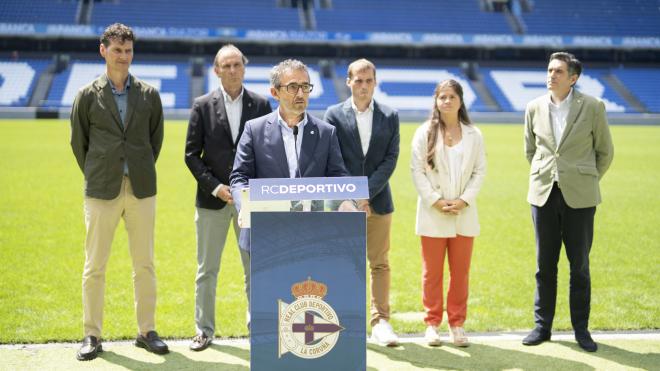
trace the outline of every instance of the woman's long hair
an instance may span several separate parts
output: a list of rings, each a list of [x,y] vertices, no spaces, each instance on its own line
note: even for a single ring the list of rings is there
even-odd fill
[[[460,97],[461,105],[458,114],[459,122],[470,125],[471,123],[463,97],[463,88],[458,81],[451,79],[450,79],[439,82],[436,86],[433,98],[433,107],[431,113],[429,130],[428,135],[426,160],[431,169],[435,168],[434,158],[436,145],[438,138],[438,134],[441,133],[444,135],[446,125],[443,121],[437,105],[437,100],[441,90],[448,87],[454,90],[454,92]]]

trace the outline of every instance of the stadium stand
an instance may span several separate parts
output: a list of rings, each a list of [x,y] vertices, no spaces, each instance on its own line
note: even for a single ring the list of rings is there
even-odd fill
[[[188,64],[179,62],[155,63],[135,62],[131,67],[131,72],[160,91],[163,108],[189,108],[190,104]],[[80,88],[87,84],[105,71],[105,64],[83,60],[76,60],[71,62],[68,68],[56,76],[50,90],[47,101],[41,105],[45,107],[68,107],[72,105],[75,96]]]
[[[458,68],[452,67],[414,67],[399,65],[378,64],[377,77],[378,84],[375,90],[375,97],[384,103],[401,110],[408,111],[429,111],[432,106],[432,96],[437,82],[449,78],[459,81],[464,88],[464,96],[466,105],[469,109],[482,112],[490,110],[475,91],[470,81]],[[347,65],[338,65],[335,69],[336,76],[342,80],[346,78]]]
[[[33,0],[26,1],[24,0],[2,0],[0,3],[0,22],[51,23],[70,24],[74,24],[77,10],[78,2],[74,1]]]
[[[387,0],[333,0],[333,9],[317,10],[316,15],[318,30],[338,32],[355,31],[422,32],[465,33],[510,33],[511,29],[502,14],[484,12],[480,10],[478,1],[450,0],[439,1],[435,0],[417,0],[413,3],[405,1]],[[466,18],[467,13],[470,17]]]
[[[36,82],[41,73],[45,70],[49,63],[49,60],[39,59],[33,59],[17,61],[5,60],[0,59],[0,106],[11,106],[16,107],[27,106]]]
[[[205,27],[209,28],[228,27],[275,30],[296,30],[300,28],[297,9],[275,7],[275,0],[257,0],[226,2],[218,3],[206,0],[191,0],[181,1],[159,0],[140,0],[120,1],[114,2],[101,2],[95,4],[92,16],[92,24],[105,25],[121,20],[127,24],[149,27]]]
[[[458,67],[446,66],[422,67],[388,64],[381,64],[377,62],[379,66],[377,74],[378,85],[375,94],[377,99],[402,111],[427,112],[432,103],[431,98],[436,82],[449,78],[456,79],[464,86],[465,102],[469,110],[475,112],[489,112],[494,110],[487,106],[471,80]],[[578,89],[604,100],[608,112],[636,112],[608,82],[607,76],[615,76],[631,94],[641,102],[648,112],[660,112],[660,101],[654,91],[660,82],[660,69],[620,68],[613,69],[601,68],[587,70],[578,81]],[[530,100],[545,93],[545,72],[539,69],[525,68],[481,67],[479,72],[487,89],[503,112],[522,112]],[[140,61],[133,64],[130,71],[160,90],[164,108],[179,109],[189,109],[192,100],[191,89],[190,64],[179,59],[162,60],[156,61]],[[32,59],[18,62],[0,59],[0,106],[26,106],[39,76],[53,62],[43,59]],[[55,75],[46,100],[39,103],[40,107],[51,108],[70,107],[78,90],[103,72],[104,64],[95,59],[74,59],[62,72]],[[334,69],[334,78],[322,75],[319,64],[309,63],[310,77],[315,87],[310,96],[310,110],[322,110],[347,96],[347,91],[337,91],[336,87],[344,88],[347,64],[337,64]],[[250,89],[270,97],[269,72],[276,59],[267,63],[251,64],[247,70],[245,84]],[[212,64],[206,63],[203,93],[218,88],[218,81],[214,74]]]
[[[651,36],[659,36],[660,10],[657,0],[602,0],[597,2],[568,0],[555,0],[553,1],[535,1],[533,11],[523,14],[523,18],[527,26],[527,34],[566,35]],[[560,25],[557,20],[561,20]]]
[[[484,77],[484,81],[503,111],[524,111],[527,103],[534,98],[546,93],[546,74],[543,70],[527,68],[482,68],[481,71]],[[609,85],[602,77],[610,72],[602,69],[590,69],[582,74],[577,84],[577,88],[588,94],[603,99],[608,112],[635,112]],[[635,90],[635,86],[628,86],[631,91]]]
[[[660,69],[642,68],[627,69],[625,68],[618,68],[611,71],[644,105],[648,112],[660,113],[660,96],[658,93],[658,87],[660,87]]]
[[[287,57],[296,57],[308,63],[315,88],[310,97],[310,109],[320,111],[346,97],[348,93],[345,83],[346,61],[365,56],[378,64],[376,98],[404,112],[428,113],[435,82],[452,77],[464,85],[466,103],[471,112],[522,112],[529,100],[546,92],[544,68],[534,67],[553,50],[566,49],[577,54],[587,68],[578,83],[578,88],[603,100],[609,113],[660,113],[660,102],[655,91],[660,83],[660,8],[657,0],[534,1],[516,14],[526,25],[524,35],[518,35],[504,13],[483,11],[484,2],[480,0],[417,0],[413,3],[402,0],[331,0],[332,6],[327,8],[328,1],[313,1],[317,6],[314,13],[317,32],[304,33],[300,11],[279,0],[251,0],[218,4],[209,0],[105,0],[88,2],[89,26],[75,23],[80,2],[76,0],[2,0],[0,6],[0,107],[28,107],[63,112],[68,110],[78,89],[103,72],[103,64],[96,51],[99,33],[108,24],[120,21],[135,27],[140,42],[132,73],[159,88],[165,109],[185,116],[194,96],[217,88],[218,82],[209,62],[220,44],[229,41],[235,43],[258,61],[247,68],[246,86],[269,97],[268,73],[272,65]]]

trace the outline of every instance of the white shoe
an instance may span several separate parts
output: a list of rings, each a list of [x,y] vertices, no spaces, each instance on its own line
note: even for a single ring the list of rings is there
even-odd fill
[[[463,327],[452,327],[450,326],[449,336],[454,345],[461,347],[467,347],[469,346],[469,342],[464,330]]]
[[[428,325],[426,329],[424,339],[429,346],[440,346],[441,344],[441,340],[439,335],[435,326]]]
[[[394,332],[390,324],[384,319],[380,319],[378,323],[372,327],[372,333],[371,340],[382,345],[391,346],[398,346],[398,337]]]

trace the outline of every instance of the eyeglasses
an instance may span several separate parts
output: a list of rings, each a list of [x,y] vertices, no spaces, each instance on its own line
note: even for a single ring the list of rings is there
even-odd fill
[[[290,83],[292,84],[278,86],[278,88],[282,88],[282,87],[286,88],[286,91],[291,94],[297,94],[300,89],[302,89],[303,93],[310,93],[313,89],[314,85],[312,84],[304,84]]]

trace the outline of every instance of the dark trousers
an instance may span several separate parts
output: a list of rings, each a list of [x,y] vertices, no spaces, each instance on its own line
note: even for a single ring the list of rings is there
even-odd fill
[[[535,320],[536,326],[551,331],[555,311],[557,288],[557,268],[562,242],[570,265],[570,305],[571,321],[574,331],[587,330],[590,308],[591,287],[589,265],[589,254],[592,243],[594,218],[596,207],[574,209],[567,205],[556,182],[545,205],[540,207],[532,205],[532,217],[536,234],[536,249],[537,261],[535,307]]]

